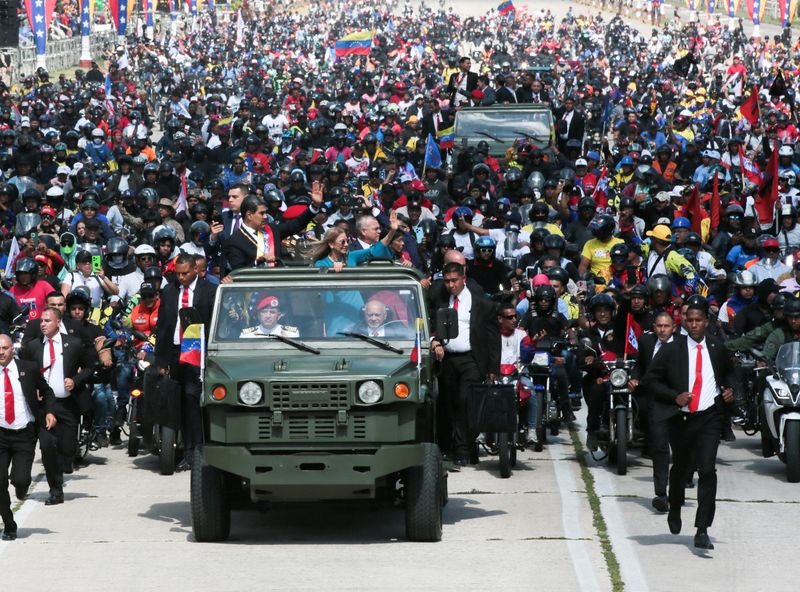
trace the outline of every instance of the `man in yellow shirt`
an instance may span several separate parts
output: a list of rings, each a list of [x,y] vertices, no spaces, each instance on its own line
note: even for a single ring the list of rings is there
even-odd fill
[[[621,239],[613,236],[615,225],[614,219],[609,214],[604,214],[597,217],[590,225],[594,238],[586,242],[583,249],[579,266],[579,273],[583,276],[588,269],[597,276],[603,277],[608,282],[611,278],[611,258],[610,254],[612,246],[625,242]]]

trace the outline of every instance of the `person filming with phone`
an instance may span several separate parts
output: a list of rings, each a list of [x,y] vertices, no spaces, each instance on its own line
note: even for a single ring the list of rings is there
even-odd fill
[[[66,297],[75,287],[85,286],[90,290],[92,298],[92,307],[98,307],[106,295],[118,295],[119,287],[105,275],[99,256],[94,256],[88,251],[80,251],[76,256],[76,270],[66,274],[61,285],[61,293]]]

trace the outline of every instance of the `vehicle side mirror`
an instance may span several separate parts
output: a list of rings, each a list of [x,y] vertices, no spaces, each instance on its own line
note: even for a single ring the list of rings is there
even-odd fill
[[[440,339],[445,340],[449,340],[457,338],[459,333],[458,326],[458,311],[452,308],[441,308],[437,311],[436,326],[436,336]]]

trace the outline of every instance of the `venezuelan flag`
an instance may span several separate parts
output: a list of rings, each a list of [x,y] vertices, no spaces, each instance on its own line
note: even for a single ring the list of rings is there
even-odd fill
[[[505,15],[516,10],[511,0],[506,0],[497,7],[498,14]]]
[[[180,363],[201,367],[203,354],[203,324],[192,324],[185,328],[181,341]]]
[[[334,48],[336,58],[352,55],[369,55],[373,42],[374,35],[372,31],[360,31],[348,35],[336,41]]]
[[[455,139],[454,126],[448,128],[440,129],[437,133],[437,138],[439,141],[439,149],[448,149],[454,147]]]

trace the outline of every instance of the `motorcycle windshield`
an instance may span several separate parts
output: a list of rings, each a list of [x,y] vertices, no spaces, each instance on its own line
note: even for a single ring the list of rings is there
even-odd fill
[[[778,373],[781,378],[787,385],[800,384],[800,342],[792,342],[783,345],[779,350],[776,359],[776,368]]]

